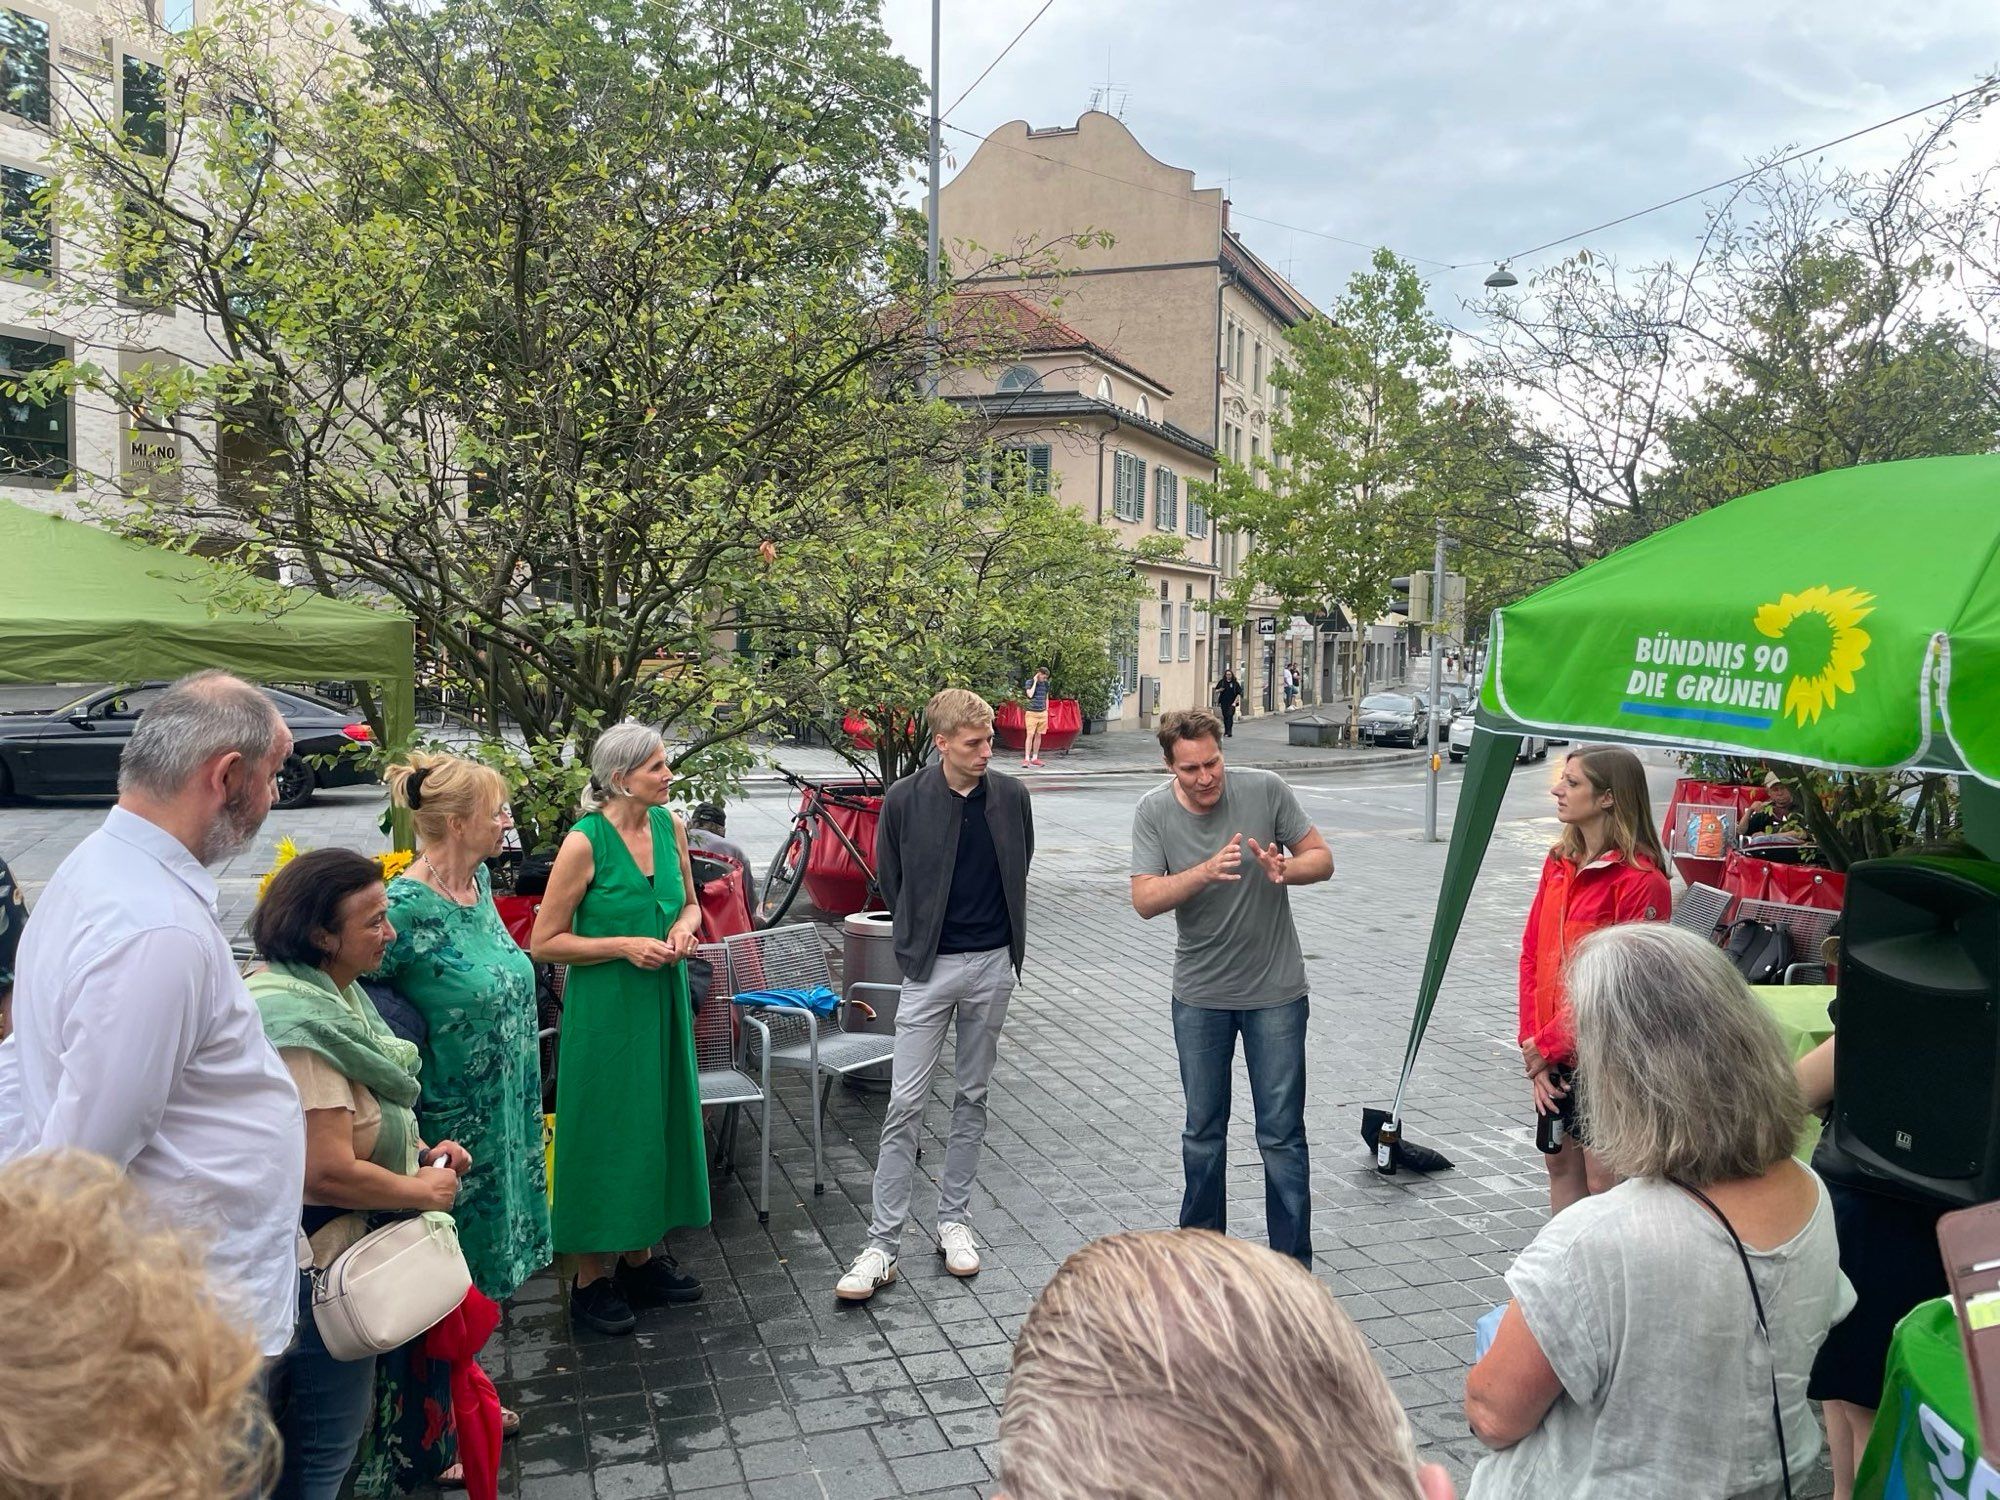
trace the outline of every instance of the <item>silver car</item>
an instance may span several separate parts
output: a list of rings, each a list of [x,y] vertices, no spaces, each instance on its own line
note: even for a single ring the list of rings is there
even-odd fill
[[[1468,711],[1453,722],[1449,735],[1448,748],[1449,758],[1455,762],[1464,760],[1469,752],[1475,725],[1475,715]],[[1517,760],[1523,762],[1544,759],[1548,752],[1549,741],[1541,736],[1523,735],[1520,741]]]

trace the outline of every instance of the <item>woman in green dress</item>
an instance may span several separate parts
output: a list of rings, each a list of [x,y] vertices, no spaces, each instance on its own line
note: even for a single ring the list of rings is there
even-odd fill
[[[487,1297],[503,1302],[552,1259],[542,1138],[541,1090],[533,961],[509,935],[494,904],[484,861],[499,852],[511,818],[505,782],[495,769],[452,755],[416,754],[385,772],[393,805],[410,810],[420,846],[412,865],[388,886],[389,914],[397,933],[378,973],[413,1005],[426,1022],[419,1120],[428,1137],[462,1140],[483,1168],[467,1181],[456,1208],[460,1239],[474,1283]]]
[[[571,1295],[572,1320],[604,1334],[629,1334],[636,1324],[633,1308],[698,1299],[700,1283],[651,1248],[673,1228],[707,1224],[710,1214],[692,1012],[684,962],[697,948],[700,911],[688,863],[686,831],[665,806],[673,776],[660,735],[629,720],[605,731],[594,745],[582,819],[563,840],[535,926],[530,947],[536,960],[567,964],[556,1103],[553,1225],[555,1250],[580,1259]]]

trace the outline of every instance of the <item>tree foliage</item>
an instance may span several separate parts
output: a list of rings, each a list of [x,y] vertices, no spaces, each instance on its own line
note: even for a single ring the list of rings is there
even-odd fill
[[[199,362],[93,363],[55,372],[180,433],[203,463],[139,494],[140,525],[156,534],[227,541],[252,566],[294,565],[325,591],[383,600],[415,618],[429,686],[470,706],[498,758],[540,786],[521,801],[535,841],[558,832],[574,764],[603,725],[628,715],[662,725],[696,779],[726,778],[745,761],[742,736],[819,698],[868,702],[886,662],[932,642],[907,624],[820,607],[859,577],[881,580],[941,538],[929,468],[956,470],[965,424],[921,392],[927,339],[920,228],[895,201],[897,179],[921,153],[918,75],[889,51],[872,0],[540,0],[379,0],[348,30],[299,0],[239,0],[173,47],[167,107],[156,129],[134,131],[87,108],[60,122],[55,142],[62,221],[105,254],[99,273],[64,278],[72,315],[113,317],[134,292],[200,317],[208,345]]]

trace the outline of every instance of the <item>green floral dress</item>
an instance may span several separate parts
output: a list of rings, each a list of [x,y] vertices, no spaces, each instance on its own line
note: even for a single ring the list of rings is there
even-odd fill
[[[378,976],[395,987],[423,1015],[429,1032],[423,1047],[419,1124],[424,1141],[457,1140],[469,1150],[476,1166],[463,1182],[453,1213],[473,1282],[486,1296],[502,1301],[552,1260],[544,1155],[533,963],[507,932],[493,903],[484,866],[476,870],[478,900],[463,907],[415,878],[400,876],[389,885],[390,919],[397,933]]]

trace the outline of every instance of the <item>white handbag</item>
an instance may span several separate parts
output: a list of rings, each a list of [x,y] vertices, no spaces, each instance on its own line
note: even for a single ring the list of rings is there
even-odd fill
[[[312,1307],[315,1323],[329,1354],[337,1360],[358,1360],[396,1349],[429,1330],[458,1307],[472,1284],[450,1215],[431,1213],[393,1221],[358,1240],[316,1276]]]

